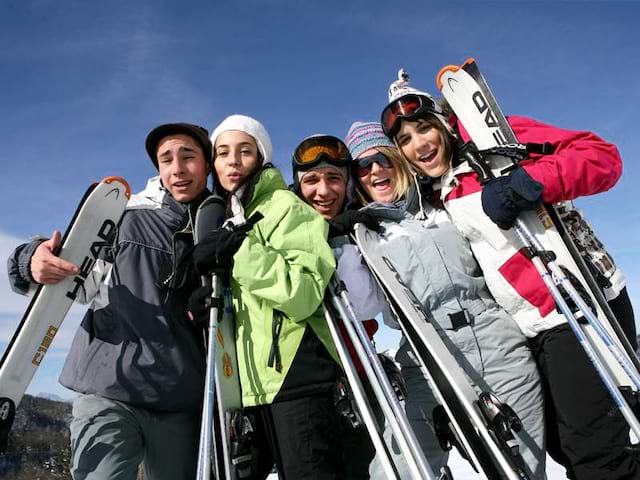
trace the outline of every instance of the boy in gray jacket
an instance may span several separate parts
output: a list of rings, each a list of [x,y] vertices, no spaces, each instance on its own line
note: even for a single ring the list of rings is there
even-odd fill
[[[158,126],[146,138],[146,149],[160,174],[149,180],[145,189],[132,197],[122,218],[114,244],[108,255],[97,262],[78,299],[84,303],[92,302],[75,336],[60,378],[61,384],[81,394],[74,402],[71,429],[73,479],[135,479],[139,464],[143,464],[145,480],[193,480],[195,472],[205,365],[202,332],[193,326],[186,315],[189,293],[199,286],[198,276],[190,269],[189,252],[193,244],[192,223],[197,206],[207,194],[206,185],[211,166],[212,149],[206,129],[192,124],[178,123]],[[57,230],[50,240],[37,239],[18,247],[8,261],[10,283],[16,292],[26,294],[33,284],[51,284],[78,272],[78,267],[53,255],[61,239]]]

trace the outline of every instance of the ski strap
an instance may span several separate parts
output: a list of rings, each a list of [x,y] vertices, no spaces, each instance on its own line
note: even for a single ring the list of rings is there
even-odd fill
[[[524,144],[518,143],[505,144],[478,151],[482,155],[498,155],[510,158],[518,162],[528,159],[532,153],[536,154],[547,155],[554,153],[555,147],[550,143],[546,142],[544,143],[528,143]]]

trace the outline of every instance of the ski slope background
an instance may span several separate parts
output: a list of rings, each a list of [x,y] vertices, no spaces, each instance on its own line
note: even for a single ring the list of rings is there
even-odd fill
[[[640,181],[640,141],[637,134],[640,117],[640,59],[636,50],[640,42],[640,3],[625,1],[443,1],[411,0],[399,3],[371,0],[313,2],[309,0],[247,0],[235,2],[149,0],[100,2],[39,0],[0,1],[0,134],[3,168],[0,195],[0,258],[5,259],[16,246],[35,234],[50,235],[54,228],[65,228],[88,184],[109,175],[123,176],[137,192],[155,172],[144,150],[144,138],[150,129],[163,122],[190,121],[212,129],[228,114],[243,113],[261,119],[273,138],[275,163],[290,180],[290,155],[300,139],[319,131],[344,137],[353,120],[376,120],[386,102],[386,90],[401,66],[409,72],[416,87],[434,92],[436,72],[444,65],[462,63],[469,55],[476,58],[505,113],[525,115],[566,128],[591,130],[617,145],[624,161],[624,174],[611,191],[577,201],[627,277],[627,286],[637,312],[640,308],[640,219],[637,185]],[[84,308],[73,307],[40,367],[28,393],[72,398],[73,394],[56,382]],[[27,300],[11,292],[4,274],[0,274],[0,354],[4,349],[26,308]],[[397,335],[383,328],[376,340],[380,349],[397,348]]]

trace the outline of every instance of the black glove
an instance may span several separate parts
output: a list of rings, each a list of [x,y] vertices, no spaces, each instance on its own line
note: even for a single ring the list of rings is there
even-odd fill
[[[195,268],[198,273],[202,275],[208,275],[213,272],[228,271],[232,269],[233,265],[233,257],[240,247],[252,225],[247,223],[232,230],[222,229],[218,229],[209,233],[200,241],[195,245],[192,256]]]
[[[208,324],[210,307],[211,307],[211,302],[212,286],[202,286],[191,293],[188,302],[187,312],[188,316],[195,326],[205,326]]]
[[[371,214],[357,210],[346,210],[329,221],[329,230],[328,237],[332,238],[349,234],[353,231],[355,224],[360,223],[364,224],[368,228],[377,232],[381,231],[380,230],[379,220]]]
[[[494,178],[488,181],[484,187],[481,196],[483,210],[488,217],[502,229],[508,230],[522,211],[536,209],[542,202],[543,185],[532,179],[523,168],[516,168],[511,175]]]

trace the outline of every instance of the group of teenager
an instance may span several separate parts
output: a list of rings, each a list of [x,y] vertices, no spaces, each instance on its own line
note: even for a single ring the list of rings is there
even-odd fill
[[[431,314],[437,331],[478,390],[493,392],[517,413],[524,427],[515,435],[531,479],[544,479],[546,452],[566,468],[568,479],[640,479],[640,463],[630,447],[629,428],[509,227],[522,211],[605,191],[615,184],[622,172],[618,149],[592,133],[564,130],[522,117],[509,117],[510,124],[521,143],[552,143],[553,153],[533,156],[510,173],[481,187],[473,170],[458,152],[468,136],[457,118],[427,93],[400,79],[392,83],[379,121],[355,121],[343,139],[323,134],[304,138],[292,154],[292,180],[288,183],[273,165],[271,138],[260,121],[244,115],[230,115],[209,134],[204,128],[188,123],[164,124],[148,133],[145,147],[158,173],[128,204],[112,247],[84,283],[83,301],[92,303],[75,336],[59,381],[80,395],[74,400],[71,430],[73,479],[134,479],[141,463],[146,480],[195,478],[205,370],[205,348],[202,326],[208,292],[200,287],[200,276],[217,272],[229,290],[235,318],[238,365],[244,411],[253,419],[253,478],[266,478],[275,463],[281,479],[384,478],[375,453],[363,429],[352,433],[339,416],[334,403],[334,387],[343,371],[321,305],[334,271],[345,281],[354,309],[374,339],[378,313],[390,328],[399,327],[355,246],[347,238],[359,222],[379,232],[381,248],[422,305]],[[396,357],[406,389],[404,408],[432,470],[439,471],[448,459],[434,431],[432,413],[438,401],[405,338],[401,338]],[[14,290],[27,294],[35,284],[53,284],[79,271],[78,267],[56,256],[61,236],[56,230],[51,238],[36,238],[18,247],[9,260],[9,277]],[[193,227],[197,206],[212,192],[225,199],[226,224],[193,244]],[[603,276],[615,310],[634,341],[633,314],[620,274]],[[255,212],[262,218],[246,225]],[[404,460],[391,448],[399,466]]]

